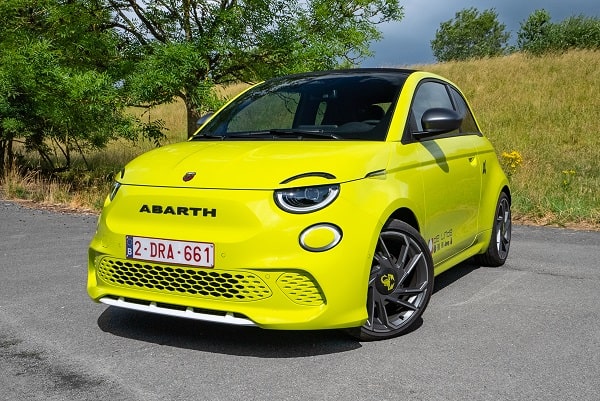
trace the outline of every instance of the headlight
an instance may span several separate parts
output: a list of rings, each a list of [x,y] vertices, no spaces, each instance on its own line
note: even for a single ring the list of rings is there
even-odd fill
[[[275,191],[274,197],[277,205],[284,211],[292,213],[308,213],[322,209],[334,201],[338,196],[340,189],[338,184],[330,185],[314,186],[279,190]]]
[[[109,195],[109,198],[111,202],[115,197],[119,189],[121,184],[119,182],[115,182],[113,185],[112,189]]]

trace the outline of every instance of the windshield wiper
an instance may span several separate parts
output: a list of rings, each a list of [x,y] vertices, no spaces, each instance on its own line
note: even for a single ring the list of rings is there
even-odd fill
[[[226,137],[223,135],[216,135],[208,134],[205,134],[201,135],[196,135],[191,138],[191,140],[201,140],[205,139],[210,140],[224,140]]]
[[[269,138],[275,139],[280,138],[294,138],[301,139],[306,138],[329,139],[341,139],[340,137],[331,133],[327,133],[322,130],[291,129],[272,129],[270,130],[239,133],[227,135],[227,138],[250,138],[254,137]]]
[[[318,129],[273,129],[268,132],[277,135],[292,135],[297,136],[301,138],[305,137],[318,138],[341,139],[341,137],[329,132],[325,132],[324,130]]]
[[[206,134],[193,136],[190,140],[217,140],[238,139],[251,138],[274,139],[282,138],[293,139],[315,138],[318,139],[342,139],[340,136],[317,129],[270,129],[272,130],[254,131],[233,133],[224,135],[220,135]]]

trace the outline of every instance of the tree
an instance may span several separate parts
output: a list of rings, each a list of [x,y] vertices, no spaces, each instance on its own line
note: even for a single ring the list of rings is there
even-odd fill
[[[114,13],[112,25],[121,34],[130,69],[125,85],[140,103],[156,104],[182,98],[187,110],[188,136],[196,130],[196,121],[202,113],[215,108],[214,86],[237,81],[252,82],[277,75],[311,70],[336,68],[341,65],[349,66],[371,54],[368,47],[370,42],[382,38],[376,27],[378,23],[402,19],[402,9],[396,0],[309,0],[303,1],[275,0],[107,0]]]
[[[440,27],[436,32],[435,37],[431,42],[432,51],[438,61],[463,60],[473,58],[491,57],[501,55],[505,53],[510,34],[505,32],[506,26],[498,22],[498,15],[494,9],[486,10],[480,13],[476,8],[468,8],[455,13],[455,18],[441,23]]]
[[[563,51],[574,48],[600,49],[600,19],[593,17],[576,16],[570,17],[558,23],[551,23],[551,18],[549,13],[544,8],[533,12],[521,25],[518,34],[517,48],[521,50],[535,54],[541,54],[553,51]]]
[[[133,118],[124,113],[125,103],[121,88],[117,84],[121,68],[118,62],[117,46],[120,38],[107,27],[110,23],[110,11],[98,0],[4,0],[0,5],[0,170],[14,161],[13,142],[18,141],[24,143],[26,149],[38,152],[48,169],[57,170],[70,168],[72,150],[83,153],[86,148],[104,146],[109,140],[119,136],[133,137],[143,131],[143,126]],[[61,156],[54,158],[54,152]]]
[[[517,34],[517,47],[522,50],[536,53],[543,52],[549,45],[551,34],[552,27],[550,14],[544,9],[536,10],[520,25],[520,29]]]

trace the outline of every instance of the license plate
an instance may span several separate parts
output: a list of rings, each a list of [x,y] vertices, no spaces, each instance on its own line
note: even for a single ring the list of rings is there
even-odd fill
[[[214,267],[214,244],[210,243],[183,241],[131,236],[126,236],[126,258],[133,259],[168,263],[203,267]]]

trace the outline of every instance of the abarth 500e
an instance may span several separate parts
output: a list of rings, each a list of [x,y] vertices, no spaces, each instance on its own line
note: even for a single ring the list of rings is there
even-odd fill
[[[189,141],[157,148],[131,161],[116,177],[114,188],[106,200],[89,252],[87,289],[91,299],[117,307],[215,322],[291,330],[343,328],[364,340],[390,338],[415,328],[432,294],[435,276],[469,258],[482,265],[501,266],[507,258],[511,236],[511,196],[508,183],[490,141],[483,135],[463,94],[452,82],[431,73],[397,69],[358,69],[310,73],[276,78],[250,87],[208,118]]]

